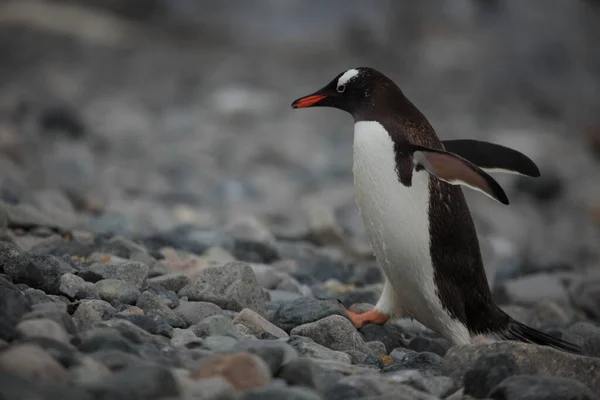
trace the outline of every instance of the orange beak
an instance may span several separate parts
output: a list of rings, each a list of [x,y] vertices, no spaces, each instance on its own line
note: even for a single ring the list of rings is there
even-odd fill
[[[328,96],[325,95],[311,95],[295,100],[292,104],[292,108],[304,108],[311,107]]]

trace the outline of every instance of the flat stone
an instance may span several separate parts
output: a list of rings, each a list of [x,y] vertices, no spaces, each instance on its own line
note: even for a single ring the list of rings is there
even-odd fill
[[[133,284],[139,289],[141,289],[148,276],[149,268],[147,265],[139,262],[114,262],[110,261],[108,262],[98,262],[91,265],[87,268],[79,273],[84,279],[93,282],[104,279],[118,279]]]
[[[233,400],[236,396],[235,390],[229,382],[224,377],[216,377],[196,380],[187,378],[180,380],[183,392],[182,399],[199,400]]]
[[[191,283],[191,279],[185,273],[181,272],[173,272],[158,276],[148,279],[148,283],[161,284],[166,288],[177,293],[184,287]]]
[[[250,389],[263,387],[269,384],[271,380],[271,373],[267,364],[260,357],[247,353],[237,353],[233,354],[212,357],[204,361],[196,370],[192,371],[190,375],[192,379],[206,379],[220,376],[226,379],[233,387],[237,392],[243,392]]]
[[[88,356],[83,356],[78,358],[78,362],[76,366],[71,367],[69,370],[69,382],[77,386],[89,386],[99,384],[109,376],[111,375],[111,371],[103,364]]]
[[[264,318],[252,310],[246,308],[240,311],[233,321],[234,324],[241,324],[245,326],[249,329],[250,333],[258,337],[266,332],[275,337],[280,338],[289,336],[287,333]]]
[[[467,371],[471,369],[477,359],[483,356],[494,354],[504,354],[512,356],[522,374],[565,377],[581,381],[596,393],[600,392],[600,359],[596,358],[575,355],[544,346],[513,342],[500,342],[484,345],[462,345],[452,347],[444,357],[442,365],[444,374],[451,377],[457,382],[462,382]]]
[[[9,348],[0,354],[0,371],[16,373],[35,380],[65,382],[68,376],[66,369],[39,346],[28,344],[10,346]]]
[[[372,352],[366,345],[362,337],[356,330],[352,324],[347,318],[337,315],[332,315],[318,321],[296,327],[289,334],[308,337],[317,343],[334,350],[357,350],[367,354]]]
[[[72,299],[101,299],[97,288],[93,283],[87,282],[78,276],[71,273],[61,275],[60,282],[59,292],[64,295]]]
[[[206,301],[216,304],[224,309],[235,311],[240,311],[245,308],[249,308],[255,311],[261,315],[265,315],[267,310],[266,305],[266,295],[258,283],[254,274],[251,268],[248,264],[240,262],[232,262],[219,267],[209,267],[199,272],[194,282],[179,291],[179,297],[187,296],[189,300],[198,301]]]
[[[134,285],[125,281],[117,279],[104,279],[94,283],[102,300],[106,301],[115,306],[122,304],[135,304],[141,294],[140,290]]]
[[[299,356],[304,357],[321,360],[332,360],[350,364],[352,360],[350,356],[346,353],[339,351],[332,350],[315,342],[311,339],[307,337],[297,336],[291,336],[286,342],[298,352]]]
[[[201,345],[203,341],[201,338],[197,337],[195,333],[189,329],[185,329],[175,328],[173,331],[170,344],[176,347],[183,347],[188,345],[191,343]]]
[[[43,318],[41,319],[37,319],[25,320],[19,323],[16,328],[16,333],[17,337],[22,338],[42,337],[49,338],[65,343],[69,343],[69,336],[62,326],[53,320]]]
[[[190,326],[198,323],[207,317],[215,315],[219,315],[223,314],[223,310],[217,305],[209,302],[181,301],[179,305],[174,310],[175,313],[183,318]]]
[[[391,376],[377,375],[370,375],[348,376],[341,379],[327,392],[326,398],[333,400],[341,400],[351,398],[387,399],[410,400],[432,400],[439,399],[439,397],[426,393],[407,384],[403,383],[404,379],[398,380]]]
[[[336,300],[320,300],[312,298],[302,298],[281,304],[272,317],[272,322],[279,327],[289,333],[295,327],[317,321],[330,316],[335,315],[346,317],[347,315]]]

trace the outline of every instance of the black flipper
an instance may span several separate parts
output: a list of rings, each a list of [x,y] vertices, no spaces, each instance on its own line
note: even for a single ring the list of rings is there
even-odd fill
[[[487,172],[501,172],[517,174],[533,177],[540,177],[540,172],[537,166],[530,158],[515,150],[500,145],[482,141],[466,139],[461,139],[457,140],[449,140],[441,141],[448,152],[454,153],[470,161],[482,169]]]

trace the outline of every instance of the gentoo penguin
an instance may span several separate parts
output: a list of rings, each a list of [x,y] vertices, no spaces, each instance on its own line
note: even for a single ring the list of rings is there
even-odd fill
[[[499,171],[535,177],[540,175],[538,168],[529,158],[517,151],[495,144],[473,140],[455,140],[441,141],[427,119],[405,96],[399,87],[390,79],[372,68],[363,67],[350,69],[338,75],[323,88],[292,103],[292,108],[333,107],[350,113],[354,119],[353,170],[356,201],[372,248],[386,278],[381,296],[373,310],[360,314],[348,311],[348,315],[356,329],[368,324],[384,324],[391,318],[412,317],[455,344],[469,344],[475,336],[495,340],[515,340],[539,344],[579,353],[579,347],[529,327],[511,318],[495,303],[487,282],[475,228],[460,185],[476,190],[503,204],[510,202],[499,184],[485,171]]]

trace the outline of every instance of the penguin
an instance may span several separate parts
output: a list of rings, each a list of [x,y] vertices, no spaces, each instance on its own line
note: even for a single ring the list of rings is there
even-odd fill
[[[575,353],[581,353],[580,347],[534,329],[511,318],[495,303],[486,277],[475,227],[462,190],[463,185],[505,205],[510,203],[502,187],[488,173],[501,172],[539,178],[541,172],[532,160],[518,151],[493,143],[466,139],[441,141],[426,118],[391,79],[371,67],[358,67],[342,72],[320,90],[292,102],[292,108],[332,107],[349,113],[354,118],[353,171],[356,202],[372,249],[385,277],[382,293],[373,310],[358,314],[346,309],[350,320],[357,329],[369,324],[385,325],[390,319],[413,318],[456,345],[475,343],[483,337],[486,341],[512,340],[548,346]]]

